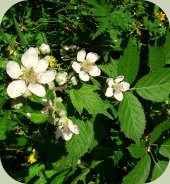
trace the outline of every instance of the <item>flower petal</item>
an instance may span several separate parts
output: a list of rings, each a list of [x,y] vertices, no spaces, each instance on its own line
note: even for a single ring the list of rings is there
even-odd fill
[[[125,92],[125,91],[129,90],[130,86],[131,85],[127,82],[121,82],[121,91]]]
[[[48,61],[44,59],[40,59],[40,61],[39,59],[36,67],[34,67],[34,71],[37,72],[45,72],[47,70],[49,63]]]
[[[56,72],[52,70],[49,70],[45,72],[39,74],[39,81],[41,84],[45,84],[51,82],[55,79],[56,73]]]
[[[44,97],[46,93],[45,89],[42,85],[38,84],[29,84],[28,86],[28,90],[32,93],[39,97]]]
[[[73,124],[73,123],[69,118],[68,120],[68,127],[72,133],[77,134],[79,134],[79,130],[78,126]]]
[[[95,76],[100,76],[101,72],[99,68],[96,66],[92,66],[90,72],[88,73],[92,76],[97,77]]]
[[[37,49],[32,47],[30,48],[22,55],[21,60],[21,61],[24,66],[24,67],[28,68],[33,67],[34,69],[37,65],[38,61],[38,56]]]
[[[90,61],[91,63],[95,63],[98,59],[98,54],[91,52],[89,52],[86,57],[86,60]]]
[[[80,71],[79,76],[79,77],[81,80],[86,82],[89,81],[90,77],[86,72],[82,71]]]
[[[19,78],[19,77],[22,73],[22,72],[18,63],[13,61],[9,61],[7,64],[6,69],[7,74],[13,79],[15,79]]]
[[[122,101],[123,99],[123,93],[120,91],[115,91],[113,95],[115,96],[113,97],[119,101]]]
[[[65,140],[67,141],[70,140],[73,134],[71,131],[69,132],[64,131],[64,128],[61,126],[59,126],[56,132],[56,138],[59,138],[60,136]]]
[[[60,126],[59,126],[56,131],[55,134],[56,139],[57,139],[62,135],[61,128]]]
[[[78,73],[80,72],[81,64],[77,62],[73,62],[72,67],[75,72]]]
[[[107,82],[109,87],[112,87],[114,83],[114,82],[113,78],[109,78],[105,81]]]
[[[124,80],[124,76],[119,76],[114,80],[117,84],[118,83]]]
[[[80,50],[77,54],[77,61],[82,62],[85,60],[86,52],[85,50]]]
[[[12,82],[8,85],[7,90],[7,94],[8,94],[10,98],[15,98],[20,96],[24,94],[27,88],[25,82],[22,80],[17,80]]]
[[[105,96],[109,97],[112,97],[113,95],[113,88],[112,87],[109,87],[106,89]]]

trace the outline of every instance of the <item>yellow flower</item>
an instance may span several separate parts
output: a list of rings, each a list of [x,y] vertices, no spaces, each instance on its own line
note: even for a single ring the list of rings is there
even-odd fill
[[[33,149],[31,154],[30,154],[28,158],[28,162],[31,164],[35,163],[37,160],[36,158],[35,158],[38,153],[35,149]]]
[[[49,64],[51,68],[54,68],[56,65],[56,58],[52,56],[50,61]]]
[[[159,20],[164,21],[165,19],[165,14],[162,12],[158,12],[155,14],[155,18],[156,16]]]

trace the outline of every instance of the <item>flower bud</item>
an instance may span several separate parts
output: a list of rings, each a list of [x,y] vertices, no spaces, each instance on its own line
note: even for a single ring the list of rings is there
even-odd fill
[[[59,111],[59,115],[60,117],[65,116],[67,115],[66,111],[62,109],[62,110]]]
[[[57,97],[56,100],[56,102],[61,102],[62,104],[63,100],[61,97]]]
[[[55,86],[54,82],[50,82],[49,84],[48,82],[48,86],[50,90],[53,90]]]
[[[67,81],[67,72],[59,72],[58,74],[57,72],[56,78],[57,79],[55,79],[59,86],[60,86],[64,85]]]
[[[72,84],[73,85],[77,85],[78,83],[78,82],[75,76],[73,76],[70,80]]]
[[[40,52],[45,55],[50,53],[51,51],[50,46],[48,44],[42,43],[40,47],[39,48]]]

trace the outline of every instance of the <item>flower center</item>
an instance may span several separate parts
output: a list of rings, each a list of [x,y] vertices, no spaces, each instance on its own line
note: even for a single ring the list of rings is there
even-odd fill
[[[116,91],[122,91],[122,84],[118,83],[114,83],[112,86],[112,88]]]
[[[33,84],[38,83],[38,78],[37,73],[33,70],[32,66],[31,68],[28,68],[23,71],[23,75],[22,76],[26,83],[26,84],[33,83]]]
[[[81,67],[83,71],[88,72],[91,70],[93,64],[87,60],[83,61],[85,62],[82,62]]]

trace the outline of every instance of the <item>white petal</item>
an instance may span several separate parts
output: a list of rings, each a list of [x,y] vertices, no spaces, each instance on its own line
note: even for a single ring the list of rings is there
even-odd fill
[[[85,50],[80,50],[77,54],[77,61],[82,62],[85,60],[86,52]]]
[[[62,134],[61,131],[61,127],[59,126],[56,131],[55,134],[56,139],[58,139],[61,135]]]
[[[37,49],[32,47],[30,48],[22,55],[21,60],[21,61],[24,66],[24,67],[28,68],[33,67],[33,68],[37,66],[38,60],[38,56]]]
[[[12,82],[8,85],[7,90],[7,94],[8,94],[10,98],[15,98],[20,96],[23,95],[27,88],[25,82],[22,80],[17,80]]]
[[[80,71],[79,76],[79,77],[81,80],[86,82],[89,81],[90,77],[86,72],[82,71]]]
[[[60,128],[60,130],[59,130],[62,138],[67,141],[70,140],[73,134],[71,131],[69,132],[64,131],[63,127],[62,129],[61,126],[59,126]]]
[[[98,54],[91,52],[89,52],[86,57],[86,61],[87,60],[93,63],[97,61],[98,59]]]
[[[92,66],[90,72],[88,73],[92,76],[97,77],[95,76],[100,76],[101,72],[99,68],[96,66]]]
[[[125,91],[129,90],[130,86],[131,85],[127,82],[121,82],[121,91],[125,92]]]
[[[109,87],[106,89],[105,96],[110,97],[114,96],[113,95],[113,88]]]
[[[44,97],[46,93],[45,89],[42,85],[38,84],[29,84],[28,86],[28,90],[32,93],[39,97]]]
[[[124,76],[119,76],[114,80],[117,84],[118,83],[124,80]]]
[[[120,91],[115,91],[114,94],[114,98],[118,100],[118,101],[122,101],[123,99],[123,93]]]
[[[112,87],[114,83],[114,82],[113,78],[109,78],[105,81],[107,82],[109,87]]]
[[[73,123],[69,118],[68,121],[68,127],[72,133],[73,132],[75,134],[79,134],[79,130],[78,126],[73,124]]]
[[[22,73],[22,72],[18,63],[13,61],[9,61],[7,64],[6,69],[7,74],[12,78],[15,79],[19,78],[19,77]]]
[[[47,70],[49,63],[48,61],[44,59],[40,59],[38,62],[36,67],[34,67],[34,71],[39,72],[45,72]]]
[[[78,73],[80,72],[81,64],[77,62],[73,62],[72,67],[75,72]]]
[[[40,73],[39,76],[39,81],[41,84],[45,84],[51,82],[55,79],[56,73],[56,72],[52,70],[49,70],[43,73]]]

